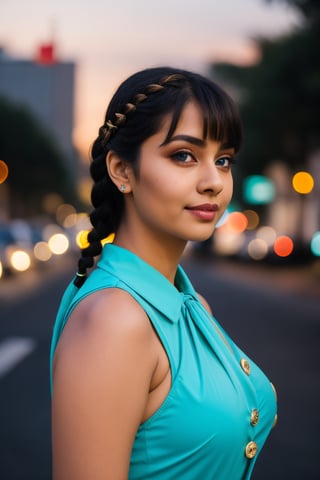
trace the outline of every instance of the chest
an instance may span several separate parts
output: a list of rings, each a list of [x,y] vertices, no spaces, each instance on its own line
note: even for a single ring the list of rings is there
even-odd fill
[[[242,453],[249,440],[257,437],[262,444],[262,438],[271,427],[276,409],[274,392],[269,381],[262,371],[233,344],[229,344],[218,329],[206,322],[202,328],[191,319],[186,318],[176,326],[177,331],[167,343],[166,352],[170,358],[172,382],[165,399],[159,408],[146,424],[149,434],[153,437],[149,427],[163,433],[162,438],[166,438],[163,447],[167,452],[181,450],[181,453],[188,451],[197,451],[200,447],[212,453],[222,448],[226,451]]]

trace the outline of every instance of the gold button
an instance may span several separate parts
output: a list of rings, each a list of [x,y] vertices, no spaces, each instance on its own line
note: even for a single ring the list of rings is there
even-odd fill
[[[259,413],[258,409],[253,409],[251,413],[250,420],[250,422],[252,426],[256,426],[259,420]]]
[[[257,452],[258,448],[257,443],[253,441],[250,441],[246,446],[245,450],[245,454],[248,459],[250,459],[254,458]]]
[[[248,361],[244,358],[243,357],[240,361],[241,366],[244,372],[249,376],[250,374],[250,365]]]
[[[274,428],[276,426],[278,419],[278,415],[276,414],[274,418],[274,420],[272,428]]]

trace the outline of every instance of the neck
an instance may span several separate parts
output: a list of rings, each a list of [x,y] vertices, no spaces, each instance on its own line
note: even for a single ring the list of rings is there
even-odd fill
[[[132,231],[123,225],[118,230],[114,242],[114,244],[127,249],[138,256],[147,263],[157,270],[163,275],[172,283],[174,283],[177,268],[187,242],[181,240],[169,238],[163,234],[146,232],[142,235],[141,230],[137,236],[134,231]]]

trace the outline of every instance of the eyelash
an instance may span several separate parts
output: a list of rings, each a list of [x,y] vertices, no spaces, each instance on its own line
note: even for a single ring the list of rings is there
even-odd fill
[[[183,160],[180,158],[178,158],[179,156],[184,155],[188,157],[191,157],[193,161],[196,161],[195,157],[189,152],[187,151],[182,150],[175,153],[171,156],[171,158],[179,163],[184,164],[188,164],[193,162]],[[236,163],[234,157],[222,156],[216,160],[216,163],[221,160],[227,160],[229,163],[227,167],[224,165],[218,165],[224,168],[230,168],[232,164]]]
[[[221,157],[217,159],[217,161],[222,160],[226,160],[230,163],[228,163],[228,167],[222,166],[222,168],[230,168],[233,163],[234,165],[235,161],[234,157]]]
[[[186,161],[179,158],[179,156],[184,155],[188,157],[191,157],[195,162],[195,158],[190,152],[182,150],[175,153],[171,156],[171,158],[179,163],[185,164],[188,163],[192,163],[190,162],[186,162]]]

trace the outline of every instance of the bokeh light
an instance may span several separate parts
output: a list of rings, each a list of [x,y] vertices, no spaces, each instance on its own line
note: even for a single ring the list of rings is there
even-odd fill
[[[214,242],[213,247],[216,253],[222,255],[233,255],[238,253],[242,248],[245,241],[245,237],[243,233],[239,233],[233,232],[228,230],[225,225],[217,229],[214,235]]]
[[[63,225],[64,227],[64,223],[67,217],[71,216],[69,215],[74,215],[76,214],[76,210],[75,209],[72,205],[68,204],[62,204],[58,206],[56,212],[56,217],[58,224]]]
[[[47,224],[44,228],[42,234],[43,239],[47,242],[48,242],[51,237],[55,234],[62,233],[62,230],[58,225],[54,224]]]
[[[87,248],[89,245],[88,238],[88,234],[90,230],[82,230],[78,232],[76,236],[76,242],[77,246],[81,249]]]
[[[0,184],[4,183],[6,180],[8,176],[9,172],[8,165],[2,160],[0,160]]]
[[[292,185],[294,189],[297,193],[304,194],[308,194],[313,190],[314,186],[314,180],[311,174],[307,172],[303,171],[300,171],[295,174],[292,179]]]
[[[25,271],[29,269],[31,265],[31,261],[30,257],[28,253],[22,250],[16,250],[11,254],[10,261],[11,264],[14,269],[21,272]]]
[[[226,226],[229,231],[237,233],[241,233],[245,231],[248,225],[248,220],[246,216],[241,212],[231,212],[228,216],[226,222]]]
[[[108,243],[113,243],[115,236],[115,235],[116,234],[112,233],[101,241],[102,245],[104,245]]]
[[[312,237],[310,246],[312,254],[316,256],[320,256],[320,231],[319,231],[315,233],[314,233],[313,237]]]
[[[54,233],[50,238],[48,242],[48,245],[51,251],[56,255],[61,255],[65,253],[68,250],[69,246],[69,241],[66,235],[65,235],[61,233]]]
[[[44,262],[49,260],[52,256],[52,253],[47,243],[42,241],[39,242],[34,245],[34,255],[37,260],[42,261]]]
[[[256,238],[261,239],[270,247],[273,246],[274,243],[276,239],[277,235],[276,231],[270,226],[262,226],[257,230],[256,234]]]
[[[247,177],[244,181],[244,197],[247,202],[251,204],[262,205],[270,203],[274,199],[275,195],[275,188],[274,184],[272,180],[262,175],[253,175]]]
[[[1,278],[3,274],[3,270],[2,263],[0,260],[0,278]]]
[[[251,240],[248,245],[248,253],[251,258],[255,260],[260,260],[264,258],[265,258],[268,253],[269,248],[267,243],[262,239],[258,238],[254,238],[256,239]]]
[[[249,210],[244,210],[243,213],[246,217],[248,222],[247,226],[247,230],[252,230],[256,229],[259,224],[260,220],[258,213],[253,210],[247,209]]]
[[[54,215],[59,205],[63,203],[63,199],[62,198],[59,194],[55,193],[48,193],[43,199],[43,207],[46,212]]]
[[[76,244],[77,244],[79,248],[83,249],[89,246],[88,237],[90,230],[80,230],[76,236]],[[102,246],[103,246],[107,243],[112,243],[116,234],[112,233],[101,241]]]
[[[277,255],[281,257],[285,257],[289,256],[292,252],[294,248],[294,246],[293,242],[291,238],[285,235],[282,235],[277,238],[274,243],[274,251]]]
[[[76,226],[78,222],[78,215],[75,213],[73,213],[69,215],[64,219],[62,226],[63,225],[64,228],[69,229]]]

